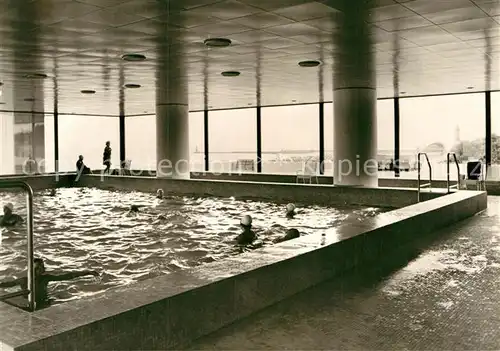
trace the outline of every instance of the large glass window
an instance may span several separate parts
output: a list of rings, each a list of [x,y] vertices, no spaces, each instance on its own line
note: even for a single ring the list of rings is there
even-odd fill
[[[199,112],[189,112],[189,136],[190,158],[190,170],[193,172],[200,172],[204,171],[204,154],[205,150],[204,143],[204,112],[203,111]]]
[[[2,112],[0,124],[0,141],[1,145],[0,154],[0,159],[1,163],[0,174],[32,174],[45,172],[45,148],[44,115],[35,113],[8,113]]]
[[[247,109],[239,109],[215,111],[209,111],[208,119],[209,143],[209,151],[210,171],[219,173],[226,172],[236,173],[243,172],[255,172],[257,168],[257,162],[256,117],[256,108],[249,108]]]
[[[55,172],[55,166],[54,133],[54,116],[47,114],[44,119],[44,147],[45,151],[44,164],[44,168],[45,172]]]
[[[4,175],[15,174],[15,168],[14,145],[14,114],[10,112],[0,112],[0,175]]]
[[[333,161],[334,139],[334,116],[333,103],[324,103],[324,142],[325,154],[324,171],[324,175],[333,176]]]
[[[495,180],[500,180],[500,92],[492,92],[491,95],[491,129],[492,133],[491,140],[491,166],[488,173],[488,179]]]
[[[75,115],[59,115],[59,167],[60,171],[76,171],[76,162],[80,154],[84,156],[84,163],[93,170],[103,170],[103,153],[106,141],[110,141],[112,150],[111,162],[113,170],[120,167],[119,160],[120,153],[119,146],[119,118],[115,117],[106,117]]]
[[[309,167],[313,167],[309,164],[319,160],[319,109],[318,104],[311,104],[309,105],[299,105],[272,107],[262,108],[262,173],[295,174],[302,169],[304,163],[308,163]]]
[[[402,172],[401,177],[417,178],[417,168],[416,156],[420,151],[428,154],[432,167],[432,173],[433,179],[446,179],[447,171],[446,157],[448,152],[455,152],[459,160],[462,174],[466,174],[466,165],[469,160],[477,160],[484,157],[485,147],[485,99],[483,93],[466,94],[400,99],[400,138],[402,166],[407,165],[408,172]],[[423,176],[427,177],[427,167],[424,161],[423,170]],[[455,167],[451,166],[451,173],[454,178]]]
[[[130,168],[134,170],[156,170],[156,115],[145,115],[143,116],[125,117],[125,149],[126,159],[130,161]],[[119,149],[115,151],[119,153]]]
[[[395,137],[394,132],[394,99],[388,99],[386,100],[377,100],[377,143],[378,147],[377,154],[377,159],[379,166],[379,177],[393,177],[394,175],[393,169],[394,163],[394,141]]]

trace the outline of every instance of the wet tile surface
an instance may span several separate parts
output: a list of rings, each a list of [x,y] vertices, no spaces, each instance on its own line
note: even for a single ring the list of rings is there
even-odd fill
[[[489,197],[487,211],[440,231],[434,240],[430,238],[401,250],[398,256],[379,262],[378,266],[371,269],[353,273],[319,285],[197,341],[189,349],[196,350],[299,350],[343,349],[356,350],[391,349],[414,350],[441,350],[445,349],[462,350],[499,350],[500,344],[500,197]]]

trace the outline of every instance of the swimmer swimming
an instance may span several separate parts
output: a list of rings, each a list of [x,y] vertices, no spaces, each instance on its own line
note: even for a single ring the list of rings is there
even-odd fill
[[[274,239],[274,243],[278,243],[301,237],[300,236],[300,234],[298,230],[294,228],[287,230],[285,236],[279,238],[275,240]]]
[[[293,219],[296,213],[295,210],[296,208],[294,204],[292,203],[288,203],[286,207],[286,218],[291,219]]]
[[[45,268],[43,259],[35,258],[34,261],[35,287],[35,301],[39,306],[48,304],[48,284],[51,282],[71,280],[77,278],[90,275],[95,276],[99,276],[99,272],[88,270],[81,271],[65,272],[60,274],[48,273]],[[8,281],[0,282],[0,288],[6,288],[19,286],[23,289],[28,289],[28,281],[26,276],[21,278],[15,279]]]
[[[22,217],[18,215],[13,213],[14,207],[13,203],[8,203],[4,205],[3,209],[3,213],[4,213],[0,218],[0,226],[15,226],[16,224],[23,223],[23,220],[24,221]]]
[[[245,215],[241,218],[240,223],[241,228],[242,226],[243,232],[236,237],[236,241],[238,245],[249,245],[253,243],[257,238],[257,237],[254,231],[252,231],[252,217],[249,215]]]
[[[156,198],[159,199],[163,199],[164,195],[164,193],[163,189],[158,189],[156,193]]]

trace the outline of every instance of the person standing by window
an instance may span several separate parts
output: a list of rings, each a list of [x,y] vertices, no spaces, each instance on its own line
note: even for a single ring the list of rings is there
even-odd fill
[[[106,169],[105,167],[104,173],[110,173],[111,161],[111,154],[112,150],[110,147],[110,141],[107,141],[104,149],[103,156],[103,165],[105,165]]]

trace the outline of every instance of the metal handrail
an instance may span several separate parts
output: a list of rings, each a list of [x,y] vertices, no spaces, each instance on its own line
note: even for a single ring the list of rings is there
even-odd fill
[[[417,158],[418,166],[417,164],[418,170],[417,191],[417,201],[420,202],[420,198],[421,188],[427,187],[432,188],[432,169],[430,161],[427,154],[425,153],[418,153]],[[421,164],[420,159],[421,161],[421,156],[425,156],[428,165],[429,171],[429,183],[421,184]]]
[[[458,191],[460,187],[460,179],[461,179],[459,163],[455,153],[448,153],[447,156],[447,193],[450,193],[450,189],[451,189],[455,187]],[[454,161],[456,165],[457,171],[457,184],[455,185],[450,186],[450,156],[453,156]]]
[[[0,296],[0,301],[2,301],[13,297],[29,295],[28,296],[29,311],[34,311],[36,307],[35,294],[35,286],[34,265],[33,234],[33,190],[28,183],[19,181],[8,181],[4,182],[0,181],[0,189],[8,189],[19,188],[25,190],[27,195],[26,197],[27,201],[27,254],[28,258],[27,271],[27,289],[12,293],[7,294]]]

